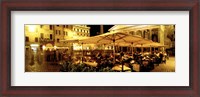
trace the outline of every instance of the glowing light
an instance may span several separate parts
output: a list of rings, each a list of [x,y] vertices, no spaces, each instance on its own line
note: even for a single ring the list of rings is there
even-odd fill
[[[30,45],[31,47],[36,46],[36,47],[40,45],[37,44],[32,44]]]
[[[44,51],[46,47],[45,46],[44,44],[42,47],[42,48]]]
[[[73,50],[82,50],[82,46],[78,45],[80,44],[74,43],[73,46]]]
[[[36,52],[37,48],[32,48],[33,51]]]
[[[29,32],[35,32],[36,30],[36,25],[27,25],[28,27]]]
[[[54,49],[57,49],[57,46],[54,46]]]

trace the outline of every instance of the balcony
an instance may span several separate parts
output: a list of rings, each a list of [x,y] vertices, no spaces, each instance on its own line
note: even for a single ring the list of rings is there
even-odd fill
[[[39,41],[41,44],[54,43],[54,39],[44,38],[40,38]]]

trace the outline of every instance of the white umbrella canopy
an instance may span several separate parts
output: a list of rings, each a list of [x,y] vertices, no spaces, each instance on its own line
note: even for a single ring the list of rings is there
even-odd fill
[[[91,38],[82,39],[78,40],[82,43],[86,43],[89,44],[87,43],[94,44],[111,44],[112,42],[113,46],[114,62],[115,64],[115,44],[122,43],[128,43],[132,44],[140,42],[146,42],[150,41],[142,38],[143,37],[135,36],[125,33],[121,32],[109,32],[111,33],[107,33],[96,36],[90,37]]]
[[[62,41],[63,41],[71,43],[79,43],[80,41],[81,40],[90,38],[88,37],[78,37],[76,38],[71,38],[63,40],[59,40]]]
[[[134,43],[133,44],[125,42],[118,43],[115,45],[122,46],[126,46],[139,47],[162,47],[166,46],[159,43],[151,41],[147,42],[141,42],[144,40],[140,40],[142,41]]]
[[[142,45],[146,44],[144,45],[149,44],[153,44],[154,42],[150,40],[146,39],[143,39],[143,38],[139,40],[134,42],[134,40],[132,41],[125,41],[117,42],[116,45],[121,46],[138,46],[142,44]],[[141,37],[140,36],[140,38],[141,38]]]
[[[120,32],[109,32],[111,33],[107,33],[96,36],[85,38],[81,38],[69,40],[67,41],[78,42],[84,44],[113,44],[113,49],[114,47],[113,51],[114,57],[114,64],[115,62],[115,48],[114,48],[116,44],[126,44],[124,43],[132,45],[135,44],[140,44],[151,43],[151,41],[143,38],[139,36],[134,36],[126,33]]]
[[[142,48],[146,47],[161,47],[165,46],[159,43],[155,42],[154,42],[150,40],[146,39],[144,39],[142,40],[137,42],[131,43],[125,42],[117,43],[116,45],[120,46],[131,47],[131,50],[133,56],[133,47],[138,47]],[[152,48],[150,48],[150,49],[151,49]]]
[[[139,41],[144,40],[144,39],[138,36],[134,36],[121,32],[109,32],[111,33],[107,33],[96,36],[90,37],[85,39],[81,39],[79,40],[83,43],[88,43],[99,44],[103,44],[118,43],[125,42],[130,43],[134,43]]]
[[[130,35],[129,34],[121,32],[109,32],[111,33],[107,33],[96,36],[90,37],[83,37],[72,39],[61,40],[61,41],[72,42],[77,42],[87,44],[104,44],[119,43],[131,43],[129,44],[134,43],[132,44],[139,43],[141,44],[145,43],[150,42],[149,40],[145,39],[141,38],[143,37]]]
[[[143,44],[138,44],[132,46],[134,47],[162,47],[166,46],[159,43],[155,42],[151,43]]]
[[[50,43],[46,44],[46,47],[52,47],[54,46]]]

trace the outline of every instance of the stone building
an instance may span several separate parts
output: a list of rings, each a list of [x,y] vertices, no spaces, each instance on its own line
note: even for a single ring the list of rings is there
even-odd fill
[[[174,49],[175,51],[175,25],[116,25],[114,26],[108,30],[111,31],[120,31],[118,32],[122,31],[129,34],[133,35],[137,35],[142,37],[146,39],[153,40],[151,41],[162,43],[160,44],[165,45],[165,49]]]
[[[73,36],[78,37],[90,37],[90,27],[89,27],[86,25],[69,25],[69,29],[75,33],[75,35]]]
[[[50,30],[48,25],[25,25],[25,45],[27,49],[31,47],[31,48],[35,50],[41,47],[41,45],[48,44],[46,43],[51,43],[55,40],[54,39],[53,37],[54,33],[52,29],[51,28]]]
[[[65,42],[65,40],[70,39],[82,37],[89,37],[90,35],[90,27],[87,27],[87,25],[25,25],[25,42],[26,48],[31,47],[32,49],[36,49],[40,48],[40,49],[44,46],[59,47],[65,47],[70,46],[69,43]]]

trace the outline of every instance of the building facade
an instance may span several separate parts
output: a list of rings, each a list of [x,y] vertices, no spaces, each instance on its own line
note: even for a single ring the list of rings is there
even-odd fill
[[[169,49],[173,51],[171,52],[175,52],[175,25],[117,25],[113,26],[110,30],[109,28],[109,31],[122,31],[129,34],[134,35],[136,35],[142,37],[146,39],[153,40],[151,41],[157,42],[163,45],[165,45],[165,48],[161,48],[164,49]]]
[[[46,45],[48,43],[53,43],[53,30],[49,29],[49,26],[47,25],[25,25],[25,45],[27,49],[30,48],[31,48],[35,50],[41,47],[41,45],[45,45],[44,44]]]
[[[90,27],[87,27],[87,25],[70,25],[69,28],[71,30],[76,34],[73,36],[78,37],[90,37]]]
[[[36,49],[40,48],[40,49],[45,46],[56,47],[65,47],[69,46],[69,42],[68,44],[65,40],[70,39],[82,37],[89,37],[90,35],[90,27],[89,27],[86,25],[25,25],[25,44],[26,48],[31,47],[32,49]]]

